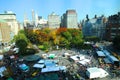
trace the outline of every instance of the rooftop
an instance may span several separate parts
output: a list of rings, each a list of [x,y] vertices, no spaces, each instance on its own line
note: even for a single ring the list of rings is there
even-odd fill
[[[99,72],[99,68],[95,67],[91,67],[93,68],[88,68],[87,71],[91,72],[89,73]]]
[[[97,51],[98,56],[105,56],[105,54],[101,51]]]
[[[66,13],[69,14],[76,14],[76,11],[74,10],[67,10]]]

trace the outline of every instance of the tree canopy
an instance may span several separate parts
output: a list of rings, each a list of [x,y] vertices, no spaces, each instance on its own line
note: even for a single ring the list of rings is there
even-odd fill
[[[19,49],[19,53],[22,54],[24,54],[26,51],[26,47],[27,49],[28,44],[24,39],[20,39],[16,41],[16,45]]]
[[[19,53],[21,54],[24,54],[29,42],[29,40],[26,36],[24,30],[20,30],[18,33],[18,35],[15,35],[12,41],[13,42],[15,42],[16,47],[20,48],[19,49]]]
[[[113,44],[114,48],[119,49],[120,49],[120,35],[119,35],[115,36],[115,38],[113,40]]]
[[[58,45],[60,47],[65,47],[69,48],[71,47],[75,47],[79,48],[83,43],[84,40],[83,39],[82,31],[78,29],[70,29],[64,28],[52,29],[46,28],[44,29],[40,29],[32,31],[30,30],[25,30],[27,38],[31,41],[29,42],[31,42],[39,46],[39,45],[43,45],[44,47],[48,48]],[[45,46],[48,45],[49,47]]]

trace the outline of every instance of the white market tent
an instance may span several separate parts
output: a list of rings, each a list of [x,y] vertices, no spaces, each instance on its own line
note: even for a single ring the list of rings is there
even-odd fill
[[[84,59],[83,61],[87,62],[88,63],[92,62],[91,61],[90,59]]]
[[[9,57],[11,58],[9,59],[14,59],[16,57],[13,55]]]
[[[47,72],[52,72],[57,71],[66,70],[66,67],[64,66],[54,66],[50,67],[42,68],[41,72],[44,72],[42,73]]]
[[[0,67],[0,76],[3,77],[4,76],[3,73],[6,69],[6,67],[4,66],[2,67]]]
[[[34,64],[33,67],[36,68],[42,68],[46,65],[42,64]]]
[[[2,60],[4,56],[2,55],[0,55],[0,60]]]
[[[20,52],[19,51],[19,48],[15,48],[12,50],[16,53]]]
[[[65,53],[64,52],[63,56],[67,57],[71,55],[69,53]]]
[[[90,79],[95,78],[101,78],[105,77],[109,75],[104,69],[95,67],[91,67],[93,68],[88,68],[86,72],[86,74]]]
[[[91,59],[85,59],[78,62],[78,63],[84,66],[86,66],[88,63],[89,65],[91,61],[89,60]]]
[[[43,64],[44,64],[45,60],[39,60],[38,63]]]
[[[76,57],[78,56],[73,56],[69,57],[75,62],[78,62],[80,60]]]
[[[85,58],[85,56],[83,55],[78,55],[79,58],[80,56],[80,60],[84,60]]]
[[[67,56],[71,55],[68,53],[64,53],[64,55],[69,55]]]
[[[76,62],[86,59],[85,56],[86,55],[77,55],[69,57],[74,61]]]
[[[84,61],[79,61],[78,63],[84,66],[86,66],[87,63]]]

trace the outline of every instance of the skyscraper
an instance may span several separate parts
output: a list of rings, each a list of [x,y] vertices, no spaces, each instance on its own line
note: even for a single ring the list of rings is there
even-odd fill
[[[60,26],[60,18],[58,14],[57,16],[54,12],[48,16],[48,24],[49,28],[59,28]]]
[[[32,10],[32,24],[35,25],[35,13],[33,9]]]
[[[66,13],[64,13],[62,17],[62,19],[61,23],[62,21],[61,25],[62,27],[73,28],[78,28],[77,15],[76,11],[74,10],[67,10]]]
[[[75,10],[68,10],[66,11],[67,21],[67,28],[78,28],[77,18],[77,14]]]
[[[61,17],[61,26],[60,27],[66,28],[67,26],[67,20],[66,13],[64,13]]]
[[[25,12],[24,17],[24,27],[27,27],[27,25],[29,22],[28,17],[27,19],[27,14]]]

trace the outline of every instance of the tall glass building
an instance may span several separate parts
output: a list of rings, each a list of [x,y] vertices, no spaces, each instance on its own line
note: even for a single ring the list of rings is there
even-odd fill
[[[68,10],[66,11],[67,21],[67,28],[78,28],[77,18],[77,14],[75,10]]]

